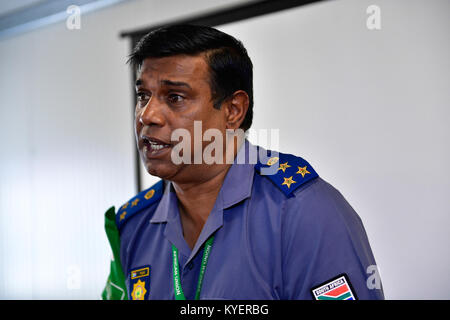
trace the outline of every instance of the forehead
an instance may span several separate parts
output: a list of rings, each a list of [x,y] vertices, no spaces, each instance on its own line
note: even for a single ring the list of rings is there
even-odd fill
[[[180,55],[173,56],[160,58],[148,58],[144,59],[143,63],[138,73],[138,78],[145,82],[150,82],[153,80],[173,80],[184,81],[189,83],[196,82],[204,82],[208,83],[209,77],[208,66],[203,55],[194,56]]]

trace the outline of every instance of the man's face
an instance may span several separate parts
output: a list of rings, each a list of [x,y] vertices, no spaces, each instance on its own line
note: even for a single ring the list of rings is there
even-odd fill
[[[172,147],[179,142],[170,141],[173,130],[181,128],[189,130],[192,146],[194,138],[194,121],[202,121],[202,132],[210,128],[219,129],[224,135],[226,127],[226,117],[223,107],[219,110],[214,108],[210,86],[210,77],[208,67],[203,55],[193,56],[177,55],[163,58],[148,58],[144,60],[136,81],[137,103],[135,111],[135,134],[140,155],[146,169],[149,173],[170,181],[186,181],[195,180],[195,176],[204,172],[203,165],[195,165],[185,164],[175,165],[171,160]]]

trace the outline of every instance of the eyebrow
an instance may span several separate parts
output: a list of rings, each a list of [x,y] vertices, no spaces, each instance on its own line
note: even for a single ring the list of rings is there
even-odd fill
[[[192,90],[191,86],[187,83],[179,81],[163,80],[162,80],[159,82],[163,85],[171,86],[186,87]],[[143,81],[141,79],[137,79],[135,83],[136,88],[137,87],[143,85]]]

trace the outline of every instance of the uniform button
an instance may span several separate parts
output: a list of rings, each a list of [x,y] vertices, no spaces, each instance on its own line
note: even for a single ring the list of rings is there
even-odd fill
[[[193,270],[192,269],[194,265],[192,261],[188,263],[187,267],[189,270]]]

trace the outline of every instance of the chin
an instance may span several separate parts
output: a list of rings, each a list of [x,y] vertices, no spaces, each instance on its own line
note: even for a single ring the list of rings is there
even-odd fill
[[[160,178],[164,180],[171,180],[171,177],[175,176],[176,170],[173,169],[175,168],[169,168],[171,167],[163,163],[156,164],[154,163],[146,163],[145,166],[146,170],[150,175],[159,177]]]

